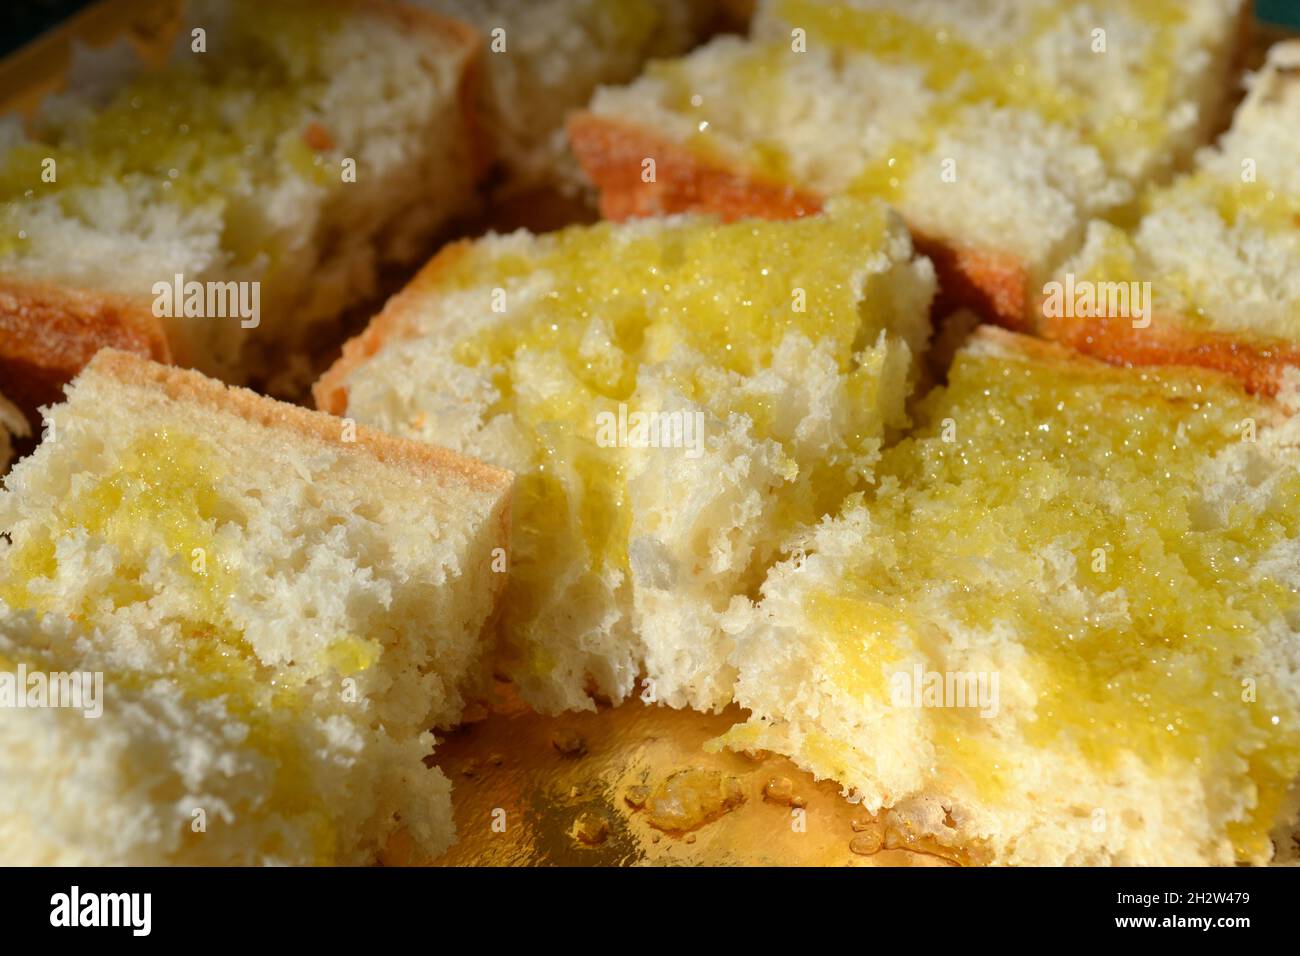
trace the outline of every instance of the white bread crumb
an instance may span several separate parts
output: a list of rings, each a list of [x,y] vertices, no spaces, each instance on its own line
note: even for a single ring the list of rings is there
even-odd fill
[[[935,281],[929,261],[914,258],[906,231],[882,206],[847,201],[824,215],[787,223],[722,225],[691,216],[492,238],[444,252],[388,308],[317,388],[318,402],[344,390],[347,414],[396,434],[432,440],[520,474],[511,587],[503,622],[505,669],[532,705],[546,711],[594,707],[590,691],[616,702],[629,696],[642,673],[649,679],[648,698],[675,706],[720,707],[730,699],[734,673],[726,661],[730,639],[722,625],[734,602],[756,588],[785,526],[815,519],[869,475],[883,438],[905,424],[904,403],[929,334],[927,312]],[[631,412],[702,417],[698,457],[674,448],[597,447],[595,416],[620,401],[583,383],[581,376],[626,376],[622,401]],[[785,325],[796,286],[835,288],[822,307],[821,342]],[[545,316],[555,295],[567,296],[560,341],[574,329],[574,349],[510,337]],[[490,359],[473,359],[476,337],[502,334],[506,351]],[[752,352],[758,356],[747,374],[726,365]],[[600,531],[607,501],[615,531]],[[494,288],[503,292],[504,312],[493,311]],[[717,337],[691,344],[694,330]]]
[[[502,583],[491,568],[494,549],[506,547],[509,477],[452,455],[360,432],[349,442],[344,423],[106,350],[73,382],[66,402],[47,411],[52,436],[13,469],[0,496],[0,658],[35,669],[104,671],[107,698],[102,719],[56,709],[12,711],[1,724],[6,766],[0,777],[0,819],[6,863],[366,863],[401,826],[426,857],[441,851],[452,838],[448,782],[425,765],[432,727],[457,722],[466,699],[486,685],[489,644],[481,638]],[[196,808],[207,814],[206,833],[190,830]]]

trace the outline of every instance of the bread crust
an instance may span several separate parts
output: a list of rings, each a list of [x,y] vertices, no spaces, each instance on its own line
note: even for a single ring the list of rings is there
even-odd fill
[[[613,120],[587,112],[575,113],[566,124],[570,143],[588,178],[599,189],[601,215],[612,220],[695,211],[712,213],[727,221],[746,217],[786,219],[820,212],[824,198],[785,184],[772,183],[748,171],[714,163],[689,148],[656,135],[635,123]],[[934,260],[940,281],[940,294],[934,309],[940,316],[964,307],[974,308],[1009,328],[1027,331],[1028,273],[1019,257],[995,250],[960,246],[912,231],[918,249]],[[642,162],[655,157],[655,182],[642,180]]]
[[[1034,329],[1025,305],[1030,301],[1029,276],[1023,261],[1014,255],[976,247],[956,246],[912,229],[913,240],[917,251],[926,256],[934,263],[940,286],[932,311],[933,315],[943,318],[961,309],[968,308],[992,319],[1005,328],[1019,332],[1030,332]]]
[[[1041,334],[1085,354],[1112,364],[1131,366],[1177,365],[1209,369],[1231,377],[1252,393],[1274,398],[1282,386],[1285,371],[1292,367],[1300,368],[1300,347],[1288,342],[1240,336],[1222,332],[1191,329],[1175,317],[1155,315],[1147,328],[1134,329],[1130,318],[1048,318],[1040,326]]]
[[[237,415],[247,421],[264,427],[285,429],[309,441],[319,442],[352,454],[363,453],[382,463],[402,467],[422,478],[450,477],[463,482],[475,491],[498,496],[493,539],[508,549],[511,538],[514,473],[432,444],[401,438],[356,423],[346,439],[342,421],[334,416],[271,399],[244,388],[227,385],[195,371],[157,363],[120,350],[102,349],[92,360],[85,371],[105,375],[124,384],[156,390],[171,399]],[[497,615],[507,575],[495,575],[493,595],[496,605],[488,623]]]
[[[346,435],[339,418],[272,399],[241,387],[225,385],[198,372],[158,363],[121,350],[103,349],[86,365],[85,374],[103,375],[125,385],[154,390],[172,400],[237,415],[248,422],[270,428],[283,429],[309,441],[325,444],[352,454],[363,453],[380,462],[406,469],[417,475],[427,477],[453,476],[479,492],[509,494],[514,474],[438,446],[393,436],[361,425],[355,425],[355,438]]]
[[[101,348],[117,348],[161,362],[184,360],[170,346],[163,324],[153,315],[151,299],[47,282],[36,282],[12,275],[0,275],[0,378],[10,399],[35,421],[38,407],[60,401],[63,388]],[[332,6],[349,8],[359,14],[388,20],[405,33],[422,32],[452,46],[459,58],[457,99],[469,139],[475,178],[485,170],[489,159],[487,141],[476,119],[474,79],[482,55],[480,34],[466,23],[402,3],[383,3],[378,0],[330,0]]]
[[[1228,369],[1202,364],[1167,359],[1144,362],[1108,359],[1080,349],[1068,342],[1011,331],[992,325],[978,325],[966,341],[966,345],[1009,357],[1018,356],[1042,364],[1092,365],[1103,368],[1116,366],[1137,369],[1150,368],[1153,374],[1160,374],[1161,369],[1175,373],[1182,379],[1196,379],[1209,385],[1230,387],[1251,394],[1263,411],[1289,418],[1292,413],[1277,397],[1282,366],[1277,367],[1278,380],[1273,382],[1271,388],[1252,388],[1242,375]],[[1135,330],[1140,334],[1151,330]]]
[[[111,347],[163,362],[173,360],[161,323],[152,314],[149,300],[113,294],[28,282],[0,275],[0,379],[9,398],[29,416],[35,416],[38,406],[54,403],[62,398],[62,388],[101,348]]]
[[[823,205],[820,197],[787,185],[767,182],[741,169],[734,169],[711,163],[688,148],[655,135],[633,123],[615,121],[587,112],[573,114],[565,125],[572,148],[588,177],[599,190],[601,215],[612,220],[706,210],[728,221],[746,217],[785,219],[817,213]],[[642,164],[648,158],[655,159],[654,182],[643,182]]]
[[[311,388],[317,409],[335,415],[344,415],[348,406],[348,393],[346,381],[351,372],[373,357],[390,339],[399,339],[410,334],[415,325],[414,316],[420,302],[440,286],[445,272],[467,254],[473,243],[469,240],[463,240],[447,245],[425,264],[411,281],[387,301],[380,313],[372,319],[363,332],[344,343],[340,356]]]

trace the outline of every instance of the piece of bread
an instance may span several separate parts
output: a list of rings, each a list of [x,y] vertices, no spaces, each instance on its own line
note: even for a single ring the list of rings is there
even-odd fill
[[[544,187],[572,193],[584,184],[562,128],[567,114],[586,105],[599,85],[630,82],[650,58],[680,55],[702,39],[721,14],[717,0],[428,0],[410,0],[415,4],[464,21],[477,29],[482,49],[478,115],[495,163],[495,195],[499,198]]]
[[[62,399],[63,387],[101,348],[116,348],[164,362],[171,358],[166,336],[156,320],[131,297],[111,293],[83,291],[46,284],[21,281],[0,276],[0,380],[16,405],[33,421],[40,406],[53,404]]]
[[[0,474],[4,473],[7,469],[13,454],[12,437],[25,437],[31,433],[27,420],[20,410],[0,393]]]
[[[815,521],[869,476],[886,435],[907,423],[903,406],[929,333],[927,313],[935,282],[929,262],[914,257],[905,228],[883,205],[846,200],[823,215],[785,223],[734,223],[687,217],[579,227],[537,236],[521,232],[448,247],[395,297],[315,388],[318,406],[397,434],[434,441],[518,473],[511,582],[503,616],[503,668],[532,705],[546,711],[593,707],[592,693],[617,702],[632,694],[639,675],[649,679],[644,697],[677,706],[720,707],[731,698],[727,615],[758,586],[780,538],[799,522]]]
[[[328,0],[324,3],[193,0],[186,8],[172,58],[158,70],[143,66],[107,86],[101,76],[48,101],[27,126],[12,118],[0,130],[0,373],[21,375],[44,402],[98,347],[110,345],[190,366],[230,381],[288,382],[311,376],[304,353],[330,335],[344,309],[376,293],[379,270],[425,257],[434,233],[471,207],[482,156],[470,124],[468,75],[479,48],[470,27],[420,10],[369,0]],[[173,296],[178,277],[200,285],[200,297]]]
[[[612,218],[705,208],[726,215],[790,216],[817,210],[824,197],[847,192],[882,197],[896,205],[939,270],[944,311],[968,305],[1012,327],[1024,327],[1042,283],[1065,256],[1079,248],[1088,219],[1120,209],[1133,199],[1136,186],[1167,174],[1213,131],[1232,91],[1231,66],[1241,46],[1250,5],[1242,0],[1198,0],[1183,4],[1078,5],[1060,0],[997,0],[980,4],[906,0],[772,0],[759,4],[751,40],[723,36],[677,61],[658,63],[630,86],[598,90],[588,110],[571,118],[569,132],[579,160],[601,193],[602,212]]]
[[[958,355],[948,382],[921,402],[917,430],[883,455],[873,491],[849,499],[841,514],[792,543],[792,556],[769,575],[755,617],[736,640],[737,701],[753,715],[723,738],[731,747],[780,751],[821,777],[833,778],[871,811],[885,810],[898,844],[961,849],[967,858],[1028,865],[1265,863],[1298,811],[1300,761],[1300,421],[1294,407],[1252,397],[1229,378],[1199,369],[1130,370],[1096,362],[1055,344],[983,326]]]
[[[96,720],[63,709],[8,711],[0,727],[0,860],[13,863],[366,863],[400,826],[420,853],[431,857],[452,839],[448,783],[421,761],[431,752],[430,728],[456,722],[468,697],[485,687],[489,644],[482,636],[504,585],[511,481],[509,474],[445,450],[398,439],[121,352],[105,350],[71,383],[67,402],[48,410],[46,440],[8,474],[0,507],[0,659],[32,669],[104,673],[103,716]],[[201,809],[206,831],[191,828]]]
[[[1259,72],[1251,78],[1248,95],[1237,111],[1231,128],[1216,145],[1200,152],[1194,172],[1145,197],[1145,213],[1131,230],[1106,223],[1092,223],[1084,249],[1061,268],[1060,283],[1069,276],[1075,289],[1106,283],[1147,283],[1152,314],[1137,317],[1117,300],[1103,305],[1098,315],[1043,302],[1041,325],[1045,334],[1108,361],[1140,365],[1174,363],[1201,365],[1234,374],[1254,390],[1271,394],[1280,387],[1286,368],[1300,364],[1300,165],[1296,161],[1300,135],[1300,40],[1274,45]]]

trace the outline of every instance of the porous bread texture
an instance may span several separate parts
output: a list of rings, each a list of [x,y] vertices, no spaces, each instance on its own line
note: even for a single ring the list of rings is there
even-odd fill
[[[933,155],[956,158],[960,174],[956,183],[938,183],[938,161],[917,163],[899,194],[888,196],[917,232],[1011,253],[1043,270],[1058,252],[1077,246],[1086,217],[1129,199],[1126,186],[1108,174],[1098,154],[1065,132],[1028,113],[982,107],[970,111],[961,124],[941,131]],[[839,58],[833,51],[813,49],[803,54],[790,54],[784,80],[763,90],[765,109],[724,108],[734,132],[709,115],[710,137],[724,157],[733,143],[737,164],[754,143],[779,143],[792,182],[823,197],[850,191],[869,156],[880,156],[901,138],[917,132],[933,95],[924,88],[920,69],[886,66],[865,58]],[[654,69],[628,87],[598,91],[591,112],[615,121],[627,117],[671,142],[690,142],[701,121],[663,106],[670,95],[668,85]],[[683,82],[706,103],[729,104],[764,50],[736,37],[721,37],[673,66],[688,76]]]
[[[572,194],[584,184],[562,129],[566,114],[585,105],[598,85],[627,82],[636,76],[649,58],[680,55],[700,40],[719,12],[716,0],[447,0],[414,0],[415,4],[470,23],[480,35],[483,48],[478,96],[479,116],[501,178],[495,194],[499,197],[548,186]]]
[[[485,689],[490,648],[484,634],[505,577],[492,569],[508,545],[510,476],[447,451],[404,441],[106,349],[69,387],[68,401],[47,411],[47,440],[7,476],[0,498],[0,592],[11,640],[21,652],[25,637],[47,635],[55,664],[109,671],[109,711],[87,731],[58,713],[30,717],[60,760],[97,740],[104,751],[69,788],[69,800],[96,800],[142,821],[110,842],[81,839],[101,818],[51,816],[34,831],[30,862],[364,862],[400,822],[428,856],[444,849],[451,832],[446,781],[424,769],[432,728],[457,722],[467,698]],[[57,777],[35,761],[6,794],[9,808],[35,814],[33,795]],[[207,808],[210,827],[202,840],[187,836],[190,803]]]
[[[0,475],[7,469],[13,453],[12,442],[12,436],[25,437],[31,432],[25,416],[0,393]]]
[[[186,7],[175,53],[162,71],[143,70],[119,88],[71,92],[46,103],[27,131],[16,119],[0,127],[4,206],[0,208],[0,281],[54,285],[131,298],[143,319],[163,324],[175,360],[233,382],[309,374],[291,365],[332,329],[345,308],[374,294],[380,269],[424,256],[433,233],[471,206],[479,164],[462,89],[478,41],[466,26],[400,6],[339,0],[317,5],[194,1]],[[260,324],[244,329],[240,317],[152,317],[156,283],[171,283],[177,273],[192,282],[260,283]],[[206,29],[206,53],[191,51],[191,29]],[[57,160],[55,183],[42,182],[44,157]],[[343,161],[355,162],[355,181],[344,182]]]
[[[1124,0],[1093,0],[1081,4],[1056,0],[982,0],[977,3],[924,0],[760,0],[751,31],[756,39],[789,43],[794,27],[807,29],[819,10],[838,7],[863,13],[890,11],[946,34],[941,46],[965,44],[1008,59],[992,61],[1000,68],[1020,71],[1045,87],[1032,94],[1056,100],[1068,125],[1097,131],[1108,168],[1129,184],[1161,177],[1187,160],[1225,120],[1235,92],[1230,76],[1249,37],[1251,0],[1161,0],[1137,4]],[[851,50],[853,38],[832,38]]]
[[[335,693],[295,710],[281,705],[251,712],[231,698],[192,693],[155,635],[116,621],[91,631],[59,615],[11,611],[0,602],[0,663],[12,674],[21,661],[29,673],[103,673],[103,716],[91,719],[70,708],[7,709],[0,725],[0,861],[7,865],[288,865],[373,862],[400,826],[423,854],[435,855],[455,840],[449,782],[441,770],[423,765],[434,743],[430,733],[400,735],[354,716],[346,704],[329,704]]]
[[[706,218],[674,217],[535,236],[520,232],[450,249],[433,261],[386,309],[315,389],[319,406],[397,434],[435,441],[519,474],[509,595],[503,615],[503,668],[533,706],[547,712],[594,707],[592,694],[617,702],[633,693],[638,675],[647,677],[646,698],[676,706],[719,708],[731,698],[733,677],[725,622],[759,583],[784,529],[819,517],[869,474],[885,435],[905,424],[904,404],[929,332],[927,309],[935,285],[929,261],[915,258],[904,227],[883,206],[846,201],[821,216],[789,223],[720,225]],[[620,403],[631,413],[703,422],[696,452],[600,439],[598,415],[617,416]],[[797,289],[807,292],[806,313],[790,319]]]
[[[755,613],[736,638],[737,701],[753,715],[723,738],[732,747],[783,753],[885,817],[902,842],[961,849],[972,859],[1023,865],[1193,865],[1267,862],[1289,837],[1300,809],[1300,640],[1295,621],[1300,545],[1300,422],[1290,410],[1251,399],[1226,379],[1198,370],[1116,370],[1043,343],[983,328],[959,355],[950,382],[923,402],[918,431],[884,456],[877,488],[791,545],[792,557],[772,570]],[[919,664],[926,674],[999,676],[992,709],[917,706],[892,683]],[[1016,383],[1025,369],[1072,382],[1050,399]],[[1241,440],[1248,416],[1258,430],[1254,441]]]
[[[1149,281],[1161,329],[1171,324],[1193,335],[1203,332],[1224,333],[1246,341],[1274,339],[1292,345],[1300,343],[1300,169],[1295,161],[1300,135],[1300,42],[1293,41],[1272,47],[1261,70],[1250,79],[1248,95],[1237,111],[1231,128],[1215,146],[1200,151],[1194,172],[1146,197],[1146,212],[1130,231],[1103,222],[1090,225],[1086,246],[1061,269],[1082,278]]]
[[[730,192],[714,188],[680,188],[683,164],[728,169],[749,182],[755,211],[764,211],[763,187],[780,182],[814,198],[849,192],[884,197],[897,207],[917,235],[955,250],[979,250],[1007,261],[990,276],[967,264],[956,267],[988,292],[1001,321],[1020,324],[1032,304],[1026,295],[1082,243],[1088,219],[1120,209],[1134,198],[1135,186],[1164,175],[1209,134],[1225,105],[1245,5],[1237,0],[1206,0],[1180,5],[1067,4],[1054,0],[962,4],[864,0],[852,3],[772,2],[759,4],[751,40],[722,36],[679,60],[654,65],[626,88],[601,88],[572,128],[580,159],[604,195],[608,212],[626,207],[619,194],[644,193],[641,211],[707,208]],[[600,121],[662,164],[655,183],[642,183],[639,164],[620,163],[590,131]],[[1092,52],[1093,29],[1106,30],[1106,52]],[[805,33],[806,50],[792,51],[794,29]],[[667,151],[665,143],[686,147],[686,161]],[[766,207],[767,214],[790,215],[780,204]]]
[[[105,351],[70,388],[68,401],[47,411],[47,441],[8,476],[0,507],[0,525],[8,535],[6,584],[19,586],[41,610],[83,610],[86,618],[123,617],[136,624],[191,620],[202,591],[187,561],[157,560],[184,542],[203,550],[215,604],[199,607],[209,626],[226,625],[262,664],[310,679],[329,671],[329,642],[358,640],[383,653],[355,679],[383,720],[419,727],[451,724],[460,714],[464,679],[472,676],[484,656],[478,634],[503,580],[491,570],[491,550],[504,544],[509,480],[503,472],[437,449],[425,450],[368,433],[354,438],[355,425],[219,387],[195,374],[166,376],[152,363]],[[122,471],[159,489],[136,500],[115,487],[105,502],[95,498],[96,488]],[[138,575],[141,601],[112,602],[132,574]],[[48,574],[18,578],[39,551]],[[143,535],[127,525],[160,517],[167,523]],[[119,525],[113,516],[125,494],[132,507]]]

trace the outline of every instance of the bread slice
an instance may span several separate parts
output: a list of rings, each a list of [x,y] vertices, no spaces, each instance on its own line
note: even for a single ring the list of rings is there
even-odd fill
[[[42,283],[33,283],[6,277],[0,278],[0,378],[12,400],[33,421],[39,407],[60,401],[63,387],[101,348],[116,348],[164,362],[171,358],[166,336],[158,322],[131,297],[111,293],[80,291]]]
[[[732,747],[777,750],[821,777],[833,778],[871,811],[884,810],[899,844],[962,849],[970,858],[1017,864],[1223,864],[1270,861],[1275,837],[1297,818],[1300,763],[1300,420],[1289,407],[1250,396],[1231,379],[1200,369],[1129,370],[1108,366],[1043,341],[983,326],[958,355],[945,386],[920,405],[918,429],[882,457],[874,490],[848,500],[839,516],[792,543],[792,556],[769,575],[755,618],[736,641],[737,699],[753,716],[724,739]]]
[[[551,712],[593,706],[592,694],[616,701],[629,697],[640,674],[649,678],[644,699],[703,708],[720,707],[731,698],[728,616],[757,587],[781,537],[799,522],[815,521],[869,476],[886,435],[906,423],[904,403],[929,332],[927,312],[935,281],[929,262],[914,257],[906,230],[883,205],[847,200],[820,216],[792,222],[719,224],[712,219],[687,217],[579,227],[539,236],[521,232],[448,247],[393,299],[315,388],[318,406],[399,434],[434,441],[519,474],[512,572],[503,620],[503,668],[534,707]]]
[[[602,211],[612,218],[705,208],[729,216],[785,217],[815,211],[825,197],[847,192],[882,197],[896,205],[940,271],[943,310],[972,306],[1012,327],[1024,327],[1037,291],[1063,257],[1079,248],[1088,219],[1118,210],[1133,200],[1136,186],[1166,174],[1214,129],[1232,91],[1231,66],[1242,43],[1249,5],[1241,0],[1196,0],[1183,4],[1074,4],[1059,0],[997,0],[981,3],[899,0],[769,0],[759,3],[751,40],[723,36],[677,61],[655,64],[629,87],[599,90],[587,111],[568,124],[574,150],[601,194]]]
[[[20,437],[25,437],[30,434],[28,422],[20,410],[7,400],[4,395],[0,393],[0,474],[4,473],[7,469],[12,457],[13,451],[11,439],[15,436]]]
[[[432,234],[470,206],[481,159],[470,124],[466,78],[478,49],[478,37],[465,25],[400,5],[359,0],[328,0],[324,3],[193,0],[186,6],[174,54],[160,70],[138,66],[132,76],[83,83],[48,102],[26,128],[13,118],[0,129],[0,334],[0,369],[46,400],[100,346],[123,347],[233,381],[311,379],[302,354],[329,334],[345,308],[375,293],[379,270],[425,257]]]
[[[1137,317],[1117,300],[1097,301],[1098,310],[1065,309],[1044,300],[1042,325],[1046,334],[1100,358],[1139,365],[1173,363],[1200,365],[1231,373],[1259,392],[1274,393],[1282,384],[1285,368],[1300,364],[1300,172],[1295,161],[1300,134],[1300,40],[1271,47],[1228,131],[1217,145],[1200,152],[1194,172],[1145,197],[1143,216],[1130,230],[1102,222],[1091,225],[1084,249],[1062,267],[1058,280],[1080,290],[1104,283],[1146,283],[1153,313]]]
[[[453,837],[447,781],[421,762],[431,750],[430,727],[452,724],[486,679],[488,643],[481,636],[503,587],[511,477],[499,470],[431,446],[396,439],[123,353],[104,350],[71,385],[67,402],[49,410],[46,440],[9,473],[0,501],[0,657],[35,670],[102,672],[105,686],[102,719],[52,709],[11,712],[1,724],[0,825],[4,863],[365,863],[400,825],[423,854],[437,854]],[[206,831],[191,828],[201,809]]]
[[[544,187],[572,194],[584,184],[562,128],[567,114],[586,105],[598,85],[632,81],[649,58],[679,55],[701,40],[722,14],[718,0],[427,0],[413,0],[418,5],[471,24],[480,35],[483,50],[478,112],[496,166],[494,191],[498,199]]]

